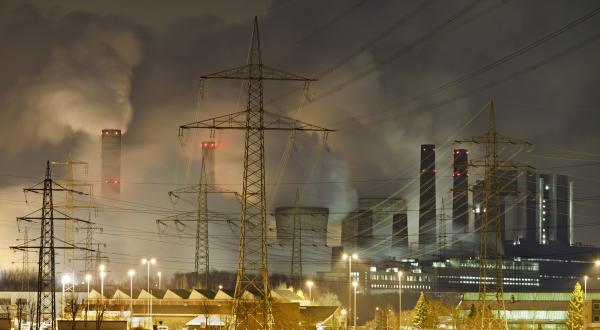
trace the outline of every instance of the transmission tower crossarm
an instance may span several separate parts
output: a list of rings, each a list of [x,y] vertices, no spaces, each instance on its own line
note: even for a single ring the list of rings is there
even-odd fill
[[[309,78],[274,68],[261,64],[249,64],[233,68],[232,68],[199,77],[201,80],[216,79],[243,80],[266,80],[289,81],[302,81],[309,82],[316,81],[316,79]]]
[[[264,121],[260,127],[249,126],[247,119],[248,111],[242,111],[195,122],[179,126],[179,135],[182,136],[185,129],[233,129],[246,130],[248,129],[298,131],[331,132],[335,132],[336,130],[322,127],[308,123],[288,117],[275,114],[263,110]]]

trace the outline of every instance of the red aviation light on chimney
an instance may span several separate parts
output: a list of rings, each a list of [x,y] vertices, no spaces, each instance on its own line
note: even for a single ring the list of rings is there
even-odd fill
[[[207,149],[216,149],[217,143],[213,141],[205,141],[201,143],[202,148]]]

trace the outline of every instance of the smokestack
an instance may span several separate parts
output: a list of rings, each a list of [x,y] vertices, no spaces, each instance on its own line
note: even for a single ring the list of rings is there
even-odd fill
[[[437,170],[435,167],[435,145],[431,144],[421,145],[420,190],[419,217],[419,246],[424,247],[429,244],[435,243],[436,233],[436,192],[435,179]]]
[[[205,163],[205,169],[207,184],[215,184],[215,157],[216,141],[202,141],[202,156]]]
[[[101,190],[103,195],[120,194],[121,174],[121,129],[102,129],[101,146]]]
[[[453,155],[454,155],[453,174],[453,207],[452,212],[453,226],[452,226],[454,234],[462,234],[467,232],[468,227],[469,215],[468,192],[468,150],[464,149],[455,149]]]

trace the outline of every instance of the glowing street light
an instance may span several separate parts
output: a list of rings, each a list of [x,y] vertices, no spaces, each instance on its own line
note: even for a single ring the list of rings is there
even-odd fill
[[[150,294],[149,303],[149,312],[151,325],[153,325],[152,314],[152,295],[150,287],[150,267],[151,263],[152,265],[156,264],[156,259],[154,258],[143,258],[141,263],[147,265],[147,285],[148,293]]]
[[[315,283],[311,280],[308,280],[306,283],[307,287],[308,285],[309,293],[309,300],[312,301],[312,287],[314,284]]]
[[[89,302],[90,286],[90,282],[92,278],[92,275],[88,273],[88,274],[85,275],[85,279],[87,284],[87,291],[86,304],[87,308],[86,310],[86,314],[85,316],[87,321],[87,314],[89,310]]]
[[[354,298],[353,321],[353,329],[356,329],[356,314],[357,310],[356,301],[356,293],[358,285],[358,282],[354,281],[352,282],[352,286],[354,289]]]
[[[399,306],[398,325],[398,329],[401,330],[401,329],[402,323],[401,325],[402,320],[401,318],[402,308],[401,303],[402,305],[402,278],[403,274],[402,271],[398,271],[399,291]]]
[[[101,271],[100,273],[101,285],[101,294],[103,300],[104,298],[104,278],[106,277],[106,273],[105,271]]]
[[[358,259],[358,255],[355,253],[351,255],[345,253],[341,256],[343,260],[348,260],[348,305],[349,303],[348,309],[352,311],[352,305],[351,294],[352,290],[351,286],[352,280],[352,270],[351,272],[352,266],[352,262],[353,258],[354,260]]]
[[[588,277],[586,274],[584,277],[584,300],[587,300],[587,285]]]
[[[132,308],[133,298],[133,278],[135,274],[135,271],[132,269],[128,271],[128,274],[130,278],[130,314],[134,313],[133,312]],[[130,316],[131,318],[131,315]]]

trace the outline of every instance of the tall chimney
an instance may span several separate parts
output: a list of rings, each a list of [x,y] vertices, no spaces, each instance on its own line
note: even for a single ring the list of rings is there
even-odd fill
[[[436,233],[436,192],[435,179],[437,170],[435,167],[435,145],[431,144],[421,145],[420,191],[419,216],[419,246],[423,249],[426,245],[435,243]]]
[[[120,193],[121,176],[121,129],[103,129],[101,139],[101,191],[103,195],[118,194]]]
[[[455,149],[453,155],[454,159],[453,168],[453,203],[452,216],[453,222],[452,226],[454,234],[462,234],[467,232],[468,228],[469,215],[468,194],[468,150],[464,149]]]

